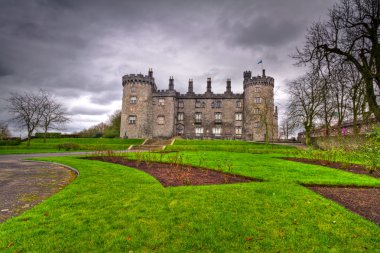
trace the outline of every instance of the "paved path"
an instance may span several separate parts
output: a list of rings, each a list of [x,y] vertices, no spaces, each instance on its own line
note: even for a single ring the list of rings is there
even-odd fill
[[[65,166],[57,164],[33,161],[24,161],[23,159],[34,157],[45,157],[60,156],[81,155],[92,154],[95,152],[67,152],[63,153],[49,153],[27,154],[0,155],[0,223],[11,217],[16,216],[44,200],[59,191],[76,178],[77,173]],[[130,152],[128,151],[117,151],[120,152]]]

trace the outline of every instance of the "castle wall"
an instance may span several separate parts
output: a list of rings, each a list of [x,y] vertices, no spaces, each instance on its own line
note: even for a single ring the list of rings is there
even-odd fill
[[[170,138],[175,135],[174,127],[175,125],[175,116],[176,100],[175,96],[168,96],[157,94],[153,94],[153,108],[152,121],[153,133],[152,131],[153,138]]]
[[[177,121],[177,124],[183,124],[185,129],[183,136],[187,138],[213,138],[234,139],[242,137],[235,134],[235,127],[242,127],[243,123],[244,122],[235,120],[235,113],[239,112],[243,114],[243,100],[239,98],[200,98],[195,99],[193,98],[178,98],[179,102],[183,101],[184,105],[185,106],[177,108],[179,113],[183,112],[184,116],[183,121]],[[203,127],[203,135],[196,136],[196,127]],[[213,128],[222,128],[220,133],[213,133]],[[201,120],[197,121],[195,114],[197,113],[201,113]],[[215,103],[219,101],[220,103],[220,108],[216,108]],[[217,119],[215,113],[220,113],[221,117]],[[239,100],[241,103],[241,107],[236,106]],[[201,104],[203,106],[196,106],[197,103]],[[212,104],[214,101],[214,109]]]

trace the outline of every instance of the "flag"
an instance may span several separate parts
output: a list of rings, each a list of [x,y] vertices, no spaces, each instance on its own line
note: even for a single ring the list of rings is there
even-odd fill
[[[258,64],[262,64],[263,62],[263,60],[261,59],[256,63]]]

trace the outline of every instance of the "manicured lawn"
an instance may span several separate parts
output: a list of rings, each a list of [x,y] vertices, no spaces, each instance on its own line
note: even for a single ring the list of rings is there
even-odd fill
[[[97,138],[48,138],[45,144],[42,138],[31,139],[31,146],[27,148],[27,143],[23,142],[17,146],[0,146],[0,154],[15,154],[36,153],[59,152],[66,152],[68,151],[63,149],[59,150],[58,147],[59,144],[72,143],[79,145],[75,150],[67,150],[70,151],[80,151],[103,150],[123,150],[128,149],[130,145],[136,145],[140,144],[145,140],[141,139],[119,139]]]
[[[200,251],[205,252],[239,252],[246,251],[263,252],[379,252],[380,244],[380,228],[373,223],[349,211],[335,203],[303,187],[298,183],[309,183],[371,186],[380,185],[380,180],[363,175],[357,175],[333,169],[281,160],[274,154],[255,154],[214,151],[185,151],[179,153],[183,155],[184,162],[222,170],[228,170],[222,163],[227,161],[233,164],[232,172],[265,180],[264,182],[203,186],[162,187],[159,182],[147,174],[132,168],[97,161],[83,160],[73,157],[44,158],[43,160],[59,162],[72,166],[80,171],[80,176],[63,190],[20,216],[9,220],[0,225],[0,251],[11,252],[29,251],[34,252],[172,252]],[[176,154],[170,153],[165,155],[164,160]]]

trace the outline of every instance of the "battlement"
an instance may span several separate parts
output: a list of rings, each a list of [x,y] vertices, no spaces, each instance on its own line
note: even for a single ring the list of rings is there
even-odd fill
[[[155,87],[155,81],[153,76],[152,75],[134,74],[130,74],[128,75],[124,75],[122,78],[122,85],[124,86],[130,84],[136,83],[140,83],[144,84],[151,85],[154,87]]]
[[[247,86],[252,86],[261,85],[274,87],[274,79],[272,77],[268,77],[258,76],[257,77],[253,77],[250,79],[244,81],[244,88],[249,87]]]

